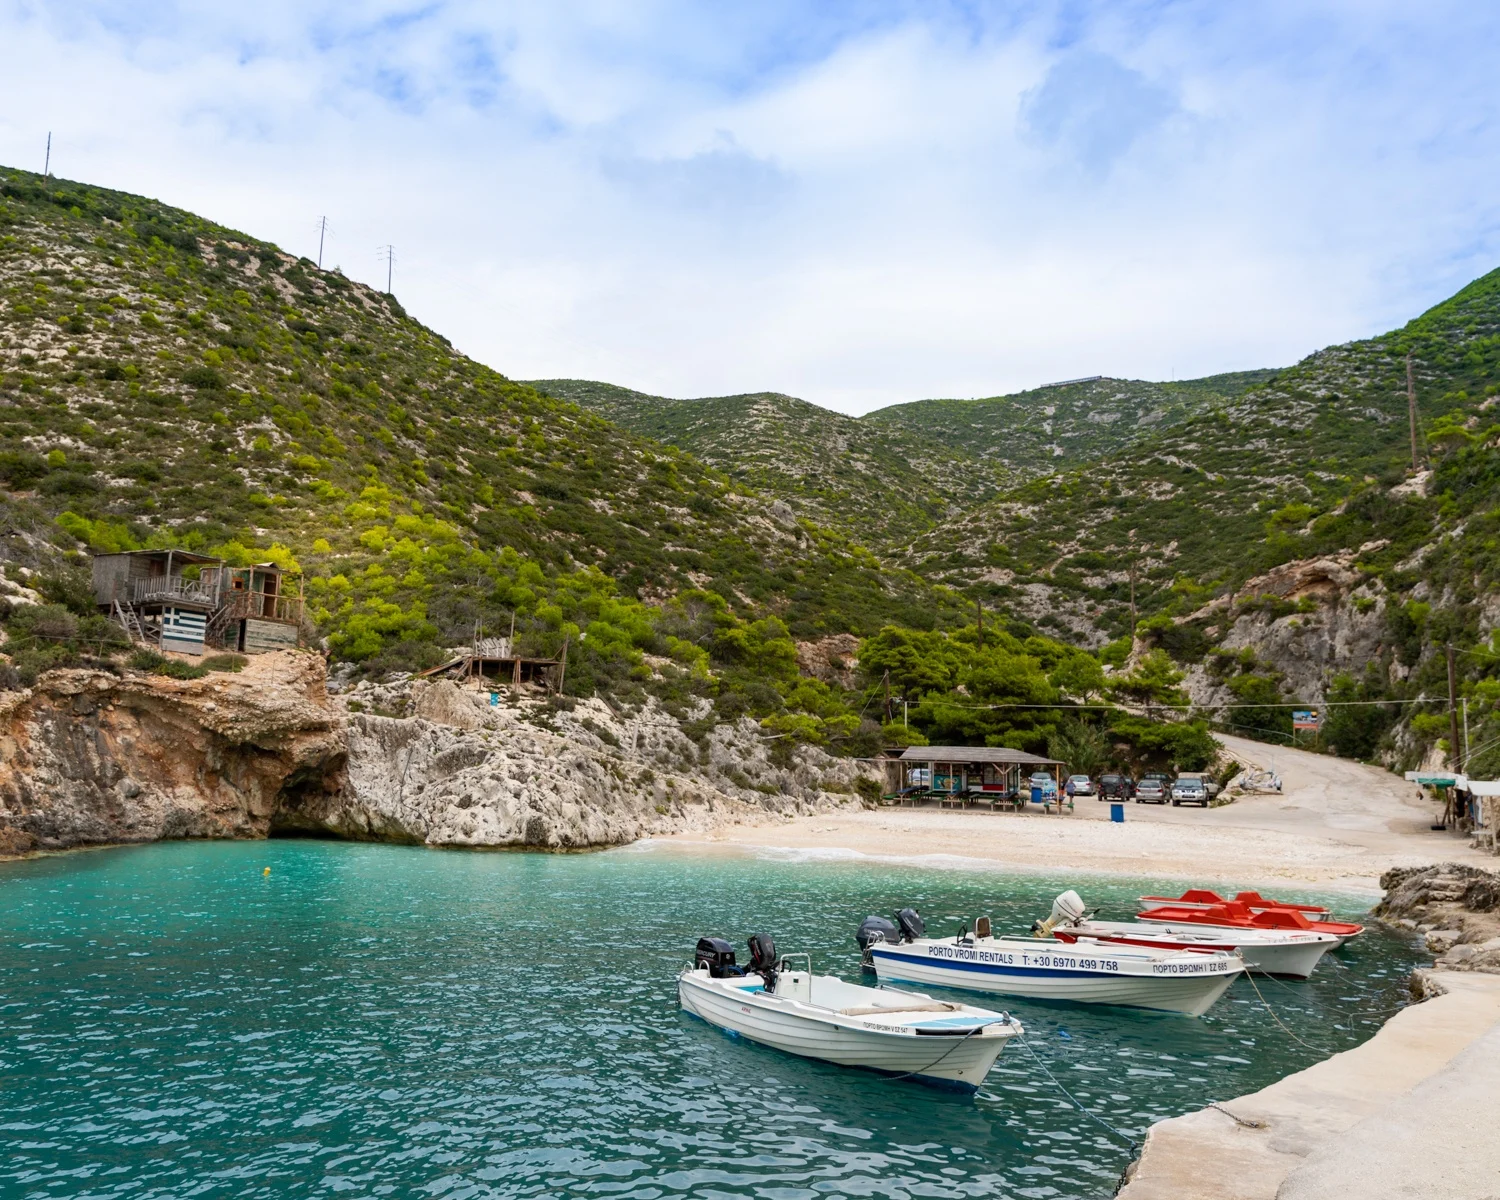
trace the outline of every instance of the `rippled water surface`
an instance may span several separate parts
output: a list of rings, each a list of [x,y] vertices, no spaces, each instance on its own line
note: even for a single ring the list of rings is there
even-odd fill
[[[859,979],[851,932],[864,914],[915,902],[938,933],[986,910],[1003,926],[1025,927],[1070,880],[870,865],[781,861],[634,850],[584,856],[464,853],[312,841],[168,844],[0,864],[0,1197],[591,1196],[616,1197],[1106,1197],[1130,1156],[1127,1146],[1074,1110],[1027,1052],[1011,1046],[976,1098],[791,1058],[723,1035],[676,1010],[674,976],[698,934],[772,931],[784,951],[811,950],[816,969]],[[1306,984],[1259,983],[1290,1032],[1282,1032],[1243,980],[1205,1019],[994,1000],[1022,1017],[1037,1055],[1080,1101],[1137,1138],[1151,1121],[1256,1088],[1366,1037],[1402,1000],[1412,949],[1375,931]],[[1087,882],[1085,898],[1124,914],[1141,884]]]

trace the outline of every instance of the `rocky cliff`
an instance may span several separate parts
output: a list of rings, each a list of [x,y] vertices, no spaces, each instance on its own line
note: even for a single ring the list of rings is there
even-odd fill
[[[307,790],[290,799],[277,818],[282,827],[322,831],[340,836],[458,846],[522,846],[569,849],[625,843],[648,834],[815,811],[854,802],[860,764],[802,746],[773,760],[774,745],[751,719],[703,728],[707,705],[680,720],[652,701],[627,716],[599,699],[560,702],[539,696],[492,706],[487,695],[446,682],[404,681],[388,685],[364,685],[339,700],[350,709],[373,709],[396,717],[352,710],[348,720],[349,764],[344,786],[336,791]]]
[[[278,807],[287,796],[340,788],[347,754],[342,722],[328,703],[322,659],[307,653],[282,653],[256,658],[242,673],[183,680],[134,672],[65,669],[43,675],[32,689],[0,694],[0,852],[14,853],[101,843],[197,837],[265,837],[271,830]]]
[[[99,670],[55,671],[0,701],[0,854],[172,838],[306,834],[451,846],[571,849],[621,844],[654,832],[771,818],[855,802],[860,765],[807,747],[779,749],[751,720],[714,726],[696,711],[677,718],[651,701],[628,716],[599,700],[558,702],[539,695],[492,706],[487,695],[444,682],[402,680],[329,696],[321,658],[304,652],[255,657],[244,672],[187,680]]]

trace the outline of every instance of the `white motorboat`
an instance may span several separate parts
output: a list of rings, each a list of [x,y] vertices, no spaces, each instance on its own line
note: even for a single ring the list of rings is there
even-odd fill
[[[1071,943],[1085,938],[1107,943],[1179,950],[1240,952],[1247,970],[1255,973],[1304,979],[1311,974],[1324,954],[1340,945],[1339,937],[1315,932],[1258,930],[1182,925],[1098,921],[1085,919],[1052,929],[1054,938]]]
[[[1053,920],[1038,927],[1037,936],[993,936],[988,917],[977,920],[974,932],[947,939],[926,938],[918,916],[908,908],[897,915],[901,927],[894,940],[885,929],[871,929],[868,919],[858,935],[870,963],[882,982],[888,980],[1039,999],[1135,1007],[1201,1016],[1246,969],[1237,952],[1131,946],[1082,937],[1071,943],[1044,940],[1055,923],[1084,914],[1080,901],[1075,912],[1062,912],[1054,905]]]
[[[1022,1033],[1022,1026],[1007,1014],[894,989],[863,987],[826,975],[814,975],[806,955],[777,956],[770,939],[758,934],[752,941],[752,962],[743,974],[733,963],[733,951],[719,939],[702,939],[693,968],[684,969],[677,980],[681,1007],[711,1024],[761,1044],[800,1056],[970,1090],[979,1086],[1010,1039]],[[789,959],[806,960],[807,970],[792,970]]]

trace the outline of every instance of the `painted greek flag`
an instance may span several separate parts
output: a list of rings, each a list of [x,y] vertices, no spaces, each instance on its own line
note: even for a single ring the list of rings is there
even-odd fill
[[[199,612],[168,607],[163,610],[161,643],[162,649],[188,653],[199,654],[203,653],[206,630],[206,616]]]

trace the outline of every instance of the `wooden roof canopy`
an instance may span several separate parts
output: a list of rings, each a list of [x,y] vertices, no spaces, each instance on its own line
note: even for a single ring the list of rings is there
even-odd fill
[[[903,762],[1056,766],[1066,765],[1059,761],[1007,747],[923,746],[907,747],[899,759]]]

